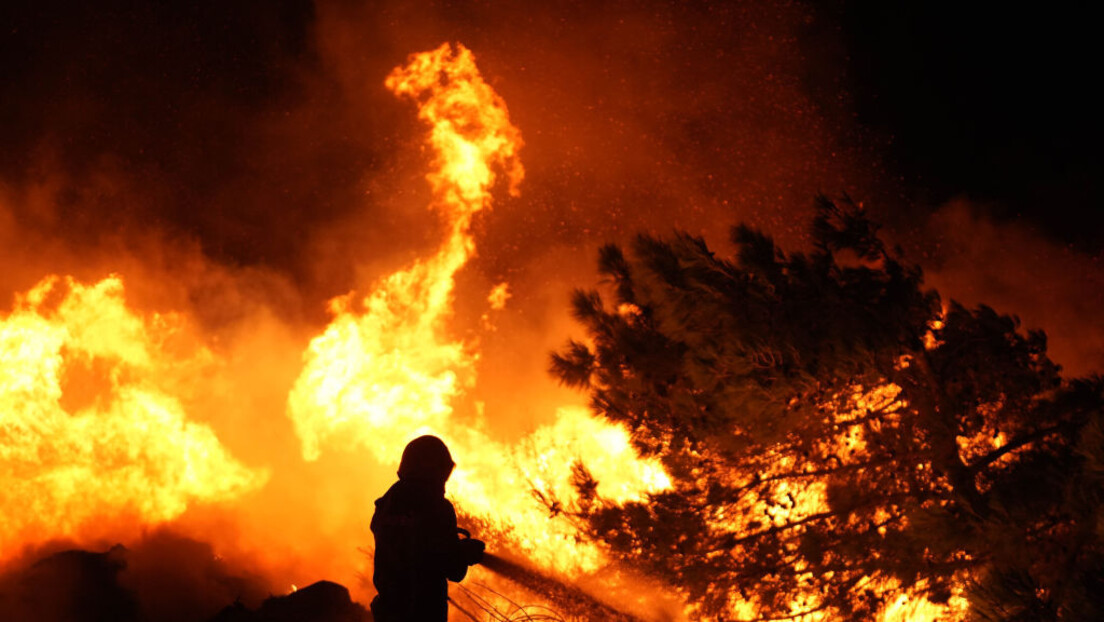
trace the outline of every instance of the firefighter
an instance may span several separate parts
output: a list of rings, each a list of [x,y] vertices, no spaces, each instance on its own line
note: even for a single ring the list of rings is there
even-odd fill
[[[412,440],[404,450],[398,472],[398,481],[375,503],[376,509],[370,524],[376,544],[373,581],[378,593],[370,607],[377,622],[447,622],[448,580],[459,582],[465,577],[468,567],[481,561],[485,546],[482,541],[458,535],[467,531],[458,530],[454,508],[444,495],[446,483],[455,465],[446,444],[437,437],[426,435]]]

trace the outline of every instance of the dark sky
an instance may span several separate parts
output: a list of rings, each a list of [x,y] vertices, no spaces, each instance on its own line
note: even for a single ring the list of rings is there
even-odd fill
[[[359,285],[365,274],[401,265],[435,239],[426,219],[425,161],[412,108],[381,88],[384,75],[411,53],[459,40],[475,50],[484,73],[506,100],[527,144],[521,155],[528,172],[521,200],[503,202],[479,224],[479,267],[489,281],[512,280],[518,302],[551,282],[540,270],[579,264],[561,290],[592,276],[592,247],[645,229],[665,233],[676,227],[707,234],[744,219],[777,235],[785,246],[800,243],[815,193],[848,194],[870,206],[895,240],[910,245],[937,285],[972,303],[988,301],[1066,336],[1067,342],[1104,343],[1099,285],[1104,282],[1099,98],[1092,88],[1099,72],[1093,22],[1085,9],[948,2],[895,3],[866,1],[705,3],[575,2],[382,2],[278,0],[163,2],[18,0],[0,5],[0,246],[4,288],[26,288],[42,273],[38,266],[12,278],[32,258],[51,270],[75,270],[50,258],[128,244],[152,231],[222,265],[267,270],[286,277],[308,308]],[[969,201],[966,211],[945,208],[960,198]],[[1096,341],[1074,333],[1088,322]],[[1056,307],[1074,310],[1052,318]]]
[[[889,152],[911,191],[936,205],[958,194],[983,202],[995,217],[1024,220],[1066,243],[1098,254],[1104,243],[1104,204],[1101,101],[1096,77],[1101,50],[1097,22],[1088,15],[1085,3],[1049,3],[1044,6],[1021,3],[925,2],[904,3],[861,1],[843,3],[838,12],[849,50],[848,68],[859,121],[894,138]]]

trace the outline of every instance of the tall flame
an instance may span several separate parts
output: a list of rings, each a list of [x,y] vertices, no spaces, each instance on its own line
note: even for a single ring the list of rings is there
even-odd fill
[[[578,545],[572,528],[563,521],[551,521],[548,511],[533,501],[530,491],[535,486],[567,495],[572,462],[581,457],[592,467],[602,494],[621,502],[670,485],[665,473],[657,462],[637,460],[624,429],[598,420],[580,408],[559,408],[557,422],[535,432],[514,448],[493,439],[474,416],[467,425],[454,416],[452,401],[474,385],[477,354],[472,346],[447,336],[456,273],[475,252],[469,227],[473,215],[491,204],[497,169],[504,169],[514,196],[524,171],[518,158],[520,132],[511,124],[505,102],[482,78],[467,47],[446,45],[411,57],[407,65],[393,71],[384,84],[398,96],[414,99],[419,105],[419,117],[431,127],[428,142],[434,152],[434,171],[426,176],[433,190],[433,206],[447,220],[447,236],[435,255],[382,279],[371,293],[357,301],[351,294],[331,301],[332,322],[308,347],[304,368],[289,396],[288,412],[301,439],[304,459],[317,460],[324,447],[367,450],[386,465],[394,463],[409,440],[422,433],[438,434],[451,446],[459,464],[448,486],[463,512],[480,518],[511,539],[536,560],[563,571],[594,570],[602,559],[597,547]],[[506,285],[501,283],[491,295],[491,304],[501,306],[506,300]]]
[[[434,206],[448,219],[448,237],[434,256],[388,276],[356,307],[351,295],[330,301],[334,318],[324,333],[310,343],[305,367],[289,397],[289,414],[303,443],[303,456],[310,461],[319,457],[321,442],[339,436],[345,443],[389,451],[412,430],[440,426],[452,412],[450,400],[473,382],[474,354],[460,342],[445,336],[445,321],[450,314],[456,272],[467,262],[475,248],[468,228],[473,215],[491,204],[490,188],[495,182],[494,164],[508,168],[512,192],[525,174],[516,154],[521,146],[520,132],[510,123],[505,103],[481,78],[470,51],[459,45],[455,53],[447,43],[434,51],[415,55],[407,66],[396,70],[385,80],[389,90],[420,102],[419,116],[433,127],[428,141],[435,151],[435,171],[426,176],[433,188]],[[401,437],[381,445],[380,434],[386,429]]]
[[[379,280],[367,295],[350,294],[330,300],[331,323],[310,342],[285,404],[305,461],[316,461],[327,451],[365,452],[381,464],[395,464],[408,440],[429,432],[447,441],[458,463],[448,489],[463,514],[477,520],[494,550],[510,545],[542,568],[573,576],[598,570],[607,562],[603,551],[558,516],[557,502],[577,499],[575,464],[585,464],[600,498],[616,503],[639,501],[672,485],[659,461],[641,459],[633,449],[628,431],[576,406],[559,407],[544,424],[511,446],[491,433],[480,403],[469,412],[455,413],[458,399],[477,384],[478,343],[450,335],[457,274],[476,253],[471,220],[492,205],[492,190],[502,176],[514,197],[525,174],[519,156],[522,141],[503,100],[483,79],[468,48],[447,45],[413,56],[384,81],[393,94],[417,102],[419,118],[429,126],[431,207],[444,222],[445,237],[434,253]],[[13,557],[16,547],[58,537],[127,539],[131,529],[176,520],[195,503],[234,500],[267,484],[269,472],[246,467],[231,457],[210,426],[189,419],[190,391],[221,372],[220,359],[191,334],[182,315],[137,313],[127,305],[120,276],[87,285],[69,277],[49,276],[17,298],[13,310],[0,318],[0,562]],[[710,528],[741,535],[779,527],[829,509],[826,482],[796,484],[783,480],[710,519]],[[352,486],[343,482],[319,497],[318,507],[299,508],[294,518],[309,522],[307,561],[354,553],[347,539],[350,522],[362,533],[364,504],[321,508]],[[318,471],[298,472],[303,463],[293,454],[293,481],[274,477],[267,506],[250,515],[241,503],[230,510],[251,541],[244,549],[280,548],[298,563],[287,522],[280,522],[277,536],[259,535],[258,522],[287,521],[283,500],[301,498],[278,488],[318,483]],[[895,579],[870,575],[862,587],[893,596],[879,616],[884,621],[963,618],[966,600],[957,592],[945,606],[928,602],[920,589],[903,589]],[[901,387],[886,384],[869,391],[855,387],[853,417],[896,401]],[[867,445],[859,427],[848,434],[825,440],[827,450],[860,455]],[[791,604],[796,620],[826,620],[824,613],[799,614],[816,609],[821,595],[811,591]],[[760,476],[793,471],[799,464],[766,454]],[[731,594],[731,614],[745,619],[756,616],[756,602]],[[508,283],[499,283],[486,298],[490,310],[503,310],[510,297]],[[488,312],[479,325],[492,331]],[[616,587],[617,578],[605,578],[604,587]],[[284,384],[272,391],[283,401]],[[981,451],[969,443],[962,451]]]
[[[145,525],[177,518],[192,502],[226,500],[263,484],[266,474],[244,467],[229,456],[209,426],[188,421],[183,406],[166,383],[174,368],[203,363],[206,351],[183,357],[170,346],[180,318],[163,315],[141,317],[126,307],[122,280],[114,275],[90,286],[52,275],[16,299],[15,309],[0,322],[0,465],[0,555],[7,556],[15,545],[60,537],[78,537],[98,530],[97,535],[119,537],[119,533],[104,534],[105,518],[131,517]]]

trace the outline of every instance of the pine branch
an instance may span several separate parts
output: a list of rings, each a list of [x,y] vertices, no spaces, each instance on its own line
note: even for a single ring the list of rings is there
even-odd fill
[[[771,482],[791,479],[818,478],[836,474],[860,470],[873,466],[900,462],[903,458],[889,458],[858,463],[851,463],[832,468],[810,471],[796,471],[777,474],[766,477],[758,477],[748,484],[739,487],[735,490],[741,491],[748,490]]]
[[[1007,443],[979,458],[967,467],[972,474],[977,474],[1009,453],[1046,438],[1056,433],[1068,430],[1071,426],[1067,421],[1049,427],[1041,428]]]
[[[562,353],[553,353],[550,357],[549,372],[562,384],[566,386],[581,389],[590,388],[591,380],[596,363],[596,359],[592,351],[584,344],[570,339],[566,347],[566,351]]]
[[[772,526],[771,528],[743,536],[738,537],[733,534],[727,535],[721,547],[725,549],[732,549],[745,542],[786,531],[814,522],[834,517],[840,514],[833,511],[827,511],[813,514],[797,520],[788,522],[783,525]]]

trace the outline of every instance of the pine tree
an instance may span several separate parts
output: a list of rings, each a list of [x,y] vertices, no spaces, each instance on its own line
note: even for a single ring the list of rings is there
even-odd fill
[[[551,371],[564,383],[586,391],[595,412],[629,427],[640,452],[661,458],[672,477],[673,487],[643,503],[613,504],[600,499],[585,464],[575,470],[581,500],[569,511],[620,558],[680,588],[703,619],[785,619],[816,611],[851,620],[868,620],[903,590],[941,604],[964,585],[976,619],[1044,619],[1100,611],[1101,519],[1102,379],[1065,381],[1047,355],[1044,333],[1020,330],[1017,319],[983,306],[970,310],[923,288],[921,271],[885,248],[874,225],[854,203],[818,198],[809,253],[784,253],[767,235],[742,225],[732,229],[735,257],[719,258],[698,238],[683,233],[666,240],[641,235],[627,254],[614,245],[601,249],[598,265],[609,291],[576,291],[571,302],[575,317],[586,329],[588,342],[572,341],[552,356]]]

